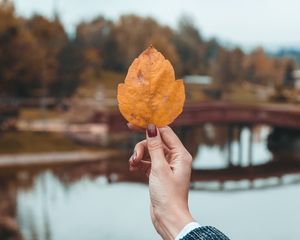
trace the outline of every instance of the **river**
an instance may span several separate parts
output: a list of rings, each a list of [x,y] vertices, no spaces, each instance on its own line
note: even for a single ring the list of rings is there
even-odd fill
[[[50,171],[45,171],[36,177],[31,188],[24,189],[20,188],[17,193],[17,218],[24,240],[97,240],[102,239],[111,240],[138,239],[148,240],[159,239],[151,223],[149,212],[149,202],[147,185],[138,183],[116,183],[110,184],[105,177],[101,176],[92,179],[85,177],[66,185]],[[265,189],[253,189],[241,191],[190,191],[190,208],[194,218],[198,220],[201,225],[213,225],[225,232],[232,239],[241,239],[246,240],[261,239],[280,240],[284,239],[293,240],[298,240],[300,235],[300,183],[291,185],[283,185]],[[227,154],[225,148],[200,145],[194,164],[195,168],[221,167]],[[253,144],[255,163],[265,162],[272,157],[265,144],[268,129],[263,128]],[[228,183],[228,189],[237,185],[243,186],[249,184],[246,180],[238,183]],[[278,179],[272,179],[264,180],[264,184],[274,185],[278,184]],[[246,128],[242,133],[242,141],[246,142],[249,137],[249,132]],[[237,151],[238,144],[233,142],[233,152]],[[246,146],[243,150],[244,160],[247,155]],[[258,181],[254,184],[260,185],[262,181]]]

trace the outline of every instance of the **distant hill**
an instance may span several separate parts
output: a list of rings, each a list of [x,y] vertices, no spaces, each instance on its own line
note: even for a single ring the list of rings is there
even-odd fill
[[[300,68],[300,48],[283,48],[274,53],[275,56],[280,57],[289,57],[295,60],[297,64],[298,68]]]

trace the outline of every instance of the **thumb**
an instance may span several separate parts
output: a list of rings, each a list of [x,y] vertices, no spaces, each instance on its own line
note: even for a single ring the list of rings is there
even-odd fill
[[[163,143],[159,132],[157,128],[154,124],[149,124],[146,131],[147,141],[147,146],[150,157],[151,158],[152,166],[155,169],[160,169],[165,167],[166,165],[167,167],[167,162],[164,154],[163,147]]]

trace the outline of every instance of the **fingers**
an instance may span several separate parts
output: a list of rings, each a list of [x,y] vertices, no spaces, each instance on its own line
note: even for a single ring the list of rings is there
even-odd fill
[[[131,158],[130,159],[130,163],[134,165],[138,164],[142,159],[147,159],[149,155],[148,153],[146,140],[144,140],[136,144],[135,149],[134,147],[134,152]]]
[[[175,152],[177,156],[178,157],[172,159],[170,163],[171,166],[174,174],[177,175],[182,176],[186,176],[190,175],[191,168],[192,164],[192,158],[190,154],[183,145],[180,140],[174,132],[170,127],[166,126],[167,127],[160,128],[159,130],[161,134],[161,138],[162,138],[164,142],[174,155]]]
[[[175,149],[181,148],[179,149],[185,148],[178,137],[177,136],[172,129],[168,126],[160,128],[159,129],[161,136],[162,139],[165,144],[169,149],[172,149],[177,148]],[[139,132],[143,132],[146,130],[142,128],[134,125],[130,123],[127,123],[128,128],[131,130]]]
[[[188,166],[189,161],[185,161],[185,159],[188,159],[190,155],[183,145],[179,139],[170,127],[163,127],[158,130],[155,125],[149,123],[146,133],[146,139],[136,144],[135,148],[134,153],[130,160],[130,171],[136,171],[138,170],[146,172],[150,169],[158,170],[169,171],[171,166],[175,171],[176,166],[180,167],[181,165]],[[128,122],[128,127],[136,131],[141,131],[142,129],[133,125]],[[177,158],[173,158],[168,155],[175,153],[182,157]],[[148,162],[140,163],[146,160],[150,160],[152,164]]]
[[[130,165],[129,170],[132,171],[139,171],[146,175],[148,178],[150,173],[151,167],[151,162],[149,161],[141,160],[139,163],[133,166],[134,165]]]
[[[170,149],[186,150],[184,146],[183,145],[180,140],[174,132],[169,126],[164,127],[160,128],[159,127],[160,134],[163,141],[167,146]]]
[[[151,162],[146,160],[149,159],[149,155],[148,153],[146,140],[144,140],[136,144],[133,155],[131,157],[129,160],[129,170],[132,171],[139,171],[146,175],[147,176],[149,176],[150,171],[151,167]]]
[[[162,139],[158,130],[154,124],[149,124],[146,131],[146,135],[147,139],[146,139],[148,151],[151,159],[152,165],[152,169],[156,171],[157,170],[167,171],[170,170],[169,165],[165,157]]]
[[[181,159],[185,164],[185,162],[189,162],[191,158],[191,156],[180,140],[174,132],[169,126],[165,126],[167,127],[160,128],[159,130],[161,134],[161,137],[166,145],[170,150],[173,150],[181,156],[182,157],[178,159]]]

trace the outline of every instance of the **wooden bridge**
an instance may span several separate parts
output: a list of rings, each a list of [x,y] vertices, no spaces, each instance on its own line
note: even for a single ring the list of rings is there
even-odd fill
[[[273,177],[280,178],[287,174],[300,173],[300,155],[297,160],[287,159],[280,159],[280,161],[272,159],[267,163],[256,165],[253,162],[253,127],[256,125],[267,125],[271,127],[276,127],[289,129],[300,130],[300,106],[289,104],[244,104],[225,102],[206,102],[195,104],[186,104],[182,113],[172,125],[179,132],[181,139],[194,155],[198,148],[199,143],[193,143],[194,127],[201,126],[208,123],[219,125],[224,125],[228,127],[226,148],[228,152],[226,162],[226,167],[221,169],[193,169],[192,181],[220,181],[218,182],[232,181],[251,180],[269,178]],[[125,120],[121,115],[117,109],[108,114],[97,112],[94,117],[93,121],[98,122],[106,122],[111,132],[128,131]],[[246,161],[248,166],[242,165],[243,148],[240,134],[238,141],[238,156],[239,162],[233,163],[233,154],[232,150],[233,134],[235,129],[241,130],[246,127],[250,130],[248,152]]]
[[[222,183],[229,181],[239,181],[244,180],[255,181],[255,179],[271,178],[272,177],[280,178],[287,174],[296,174],[300,173],[300,155],[298,160],[286,159],[272,159],[267,163],[260,165],[253,164],[253,149],[252,145],[253,141],[253,126],[260,124],[267,125],[271,127],[278,127],[300,131],[300,106],[283,104],[242,104],[226,102],[205,102],[196,104],[186,104],[182,113],[172,125],[178,132],[182,140],[189,149],[188,149],[194,156],[199,146],[199,142],[193,142],[193,135],[197,134],[194,130],[196,126],[201,126],[208,123],[227,126],[228,127],[226,148],[228,152],[226,162],[226,167],[221,169],[193,169],[192,181],[218,181]],[[113,110],[101,111],[95,113],[90,122],[96,124],[101,123],[107,125],[109,132],[113,134],[123,131],[128,131],[126,120],[122,117],[117,108]],[[238,162],[233,162],[232,141],[233,143],[233,131],[236,129],[240,130],[246,127],[250,130],[247,160],[247,165],[242,164],[243,148],[240,134],[238,137]],[[59,162],[64,163],[67,161],[73,164],[77,165],[78,158],[69,160],[60,157]],[[113,170],[110,174],[117,174],[121,176],[123,170]],[[37,160],[34,164],[40,164]],[[128,179],[125,175],[124,180]],[[25,163],[23,160],[21,165]]]
[[[236,104],[225,102],[209,102],[207,103],[186,105],[183,112],[174,125],[197,125],[207,123],[230,124],[241,124],[245,125],[264,124],[272,126],[285,127],[287,128],[300,129],[300,106],[293,106],[286,104],[258,104],[254,105],[246,104]]]
[[[205,103],[190,104],[186,104],[182,113],[175,121],[172,125],[175,126],[190,126],[201,125],[206,123],[225,124],[234,124],[247,125],[264,124],[272,126],[285,127],[287,128],[300,129],[300,106],[288,104],[241,104],[226,102],[203,102]],[[127,130],[126,122],[117,109],[113,111],[107,112],[97,112],[92,120],[95,122],[104,122],[108,124],[109,128],[112,132],[114,131]]]

